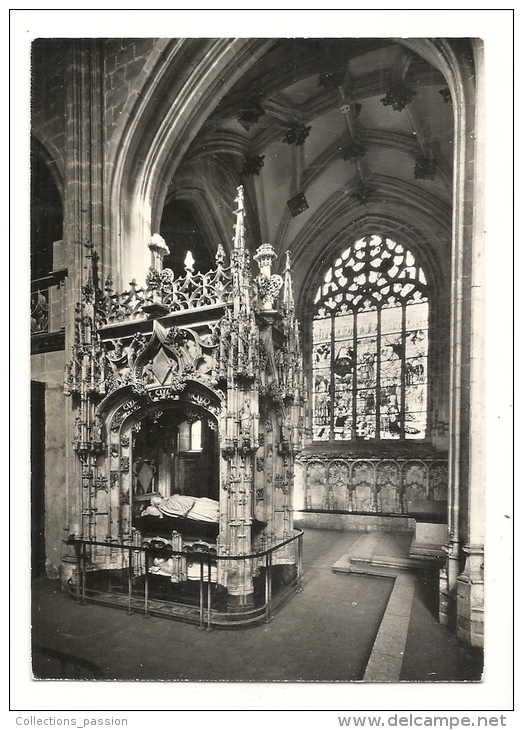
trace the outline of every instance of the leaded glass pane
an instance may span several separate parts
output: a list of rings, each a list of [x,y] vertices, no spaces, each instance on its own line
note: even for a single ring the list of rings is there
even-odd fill
[[[334,339],[335,343],[334,362],[334,411],[333,415],[334,421],[334,439],[339,440],[345,440],[353,438],[352,426],[354,361],[354,317],[352,313],[343,313],[334,318]]]
[[[313,410],[313,440],[328,440],[330,436],[330,423],[331,401],[330,397],[331,363],[331,339],[332,317],[322,317],[314,320],[313,325],[313,386],[312,390]]]
[[[399,417],[401,398],[401,378],[403,353],[402,334],[402,305],[395,304],[391,306],[385,306],[381,311],[380,379],[380,438],[385,439],[400,439],[400,421]]]
[[[357,437],[365,439],[372,439],[376,437],[376,396],[377,330],[378,316],[377,309],[358,311],[356,321],[357,333],[356,348],[357,388],[356,411],[356,421]]]
[[[321,440],[377,439],[424,438],[426,430],[427,388],[428,320],[427,281],[412,252],[389,238],[373,235],[358,240],[335,258],[318,289],[314,304],[313,343],[313,438]]]
[[[405,358],[405,438],[421,438],[425,437],[426,419],[428,335],[427,331],[428,311],[428,302],[407,304],[406,309]]]

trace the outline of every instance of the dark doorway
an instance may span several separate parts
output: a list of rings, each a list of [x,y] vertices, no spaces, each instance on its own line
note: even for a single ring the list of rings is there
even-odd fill
[[[31,381],[31,570],[32,580],[37,579],[45,575],[45,383]]]

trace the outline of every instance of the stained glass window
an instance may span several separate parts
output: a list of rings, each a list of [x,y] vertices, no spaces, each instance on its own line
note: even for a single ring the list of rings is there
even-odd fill
[[[387,237],[374,235],[362,238],[344,250],[325,274],[314,301],[312,344],[312,380],[313,440],[328,441],[388,439],[421,439],[425,437],[427,414],[427,372],[429,303],[426,277],[410,250]]]

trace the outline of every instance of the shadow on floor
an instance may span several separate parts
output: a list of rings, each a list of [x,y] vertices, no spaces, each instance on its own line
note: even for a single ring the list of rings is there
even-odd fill
[[[285,681],[296,682],[342,682],[361,681],[393,584],[391,579],[362,576],[340,576],[333,573],[330,567],[358,535],[334,531],[312,530],[306,533],[304,545],[304,590],[294,595],[276,614],[270,623],[239,630],[217,629],[210,632],[200,631],[196,626],[156,617],[149,618],[93,604],[80,605],[60,589],[60,585],[47,580],[33,584],[33,642],[96,664],[107,680],[164,680],[269,682]],[[44,665],[40,679],[51,678]]]
[[[407,682],[435,682],[482,681],[484,656],[481,648],[469,646],[460,640],[438,621],[438,589],[437,576],[429,573],[419,575],[417,580],[400,680]]]
[[[32,659],[33,673],[35,678],[58,679],[68,679],[97,680],[104,679],[103,673],[99,667],[91,662],[73,655],[36,644],[32,645]]]
[[[341,575],[332,572],[332,566],[362,534],[354,532],[307,529],[304,540],[304,590],[291,598],[270,623],[242,630],[199,631],[195,626],[155,617],[149,618],[93,604],[81,606],[61,590],[59,582],[43,579],[33,583],[32,636],[34,644],[59,653],[54,659],[38,650],[32,655],[35,676],[42,679],[58,679],[57,672],[84,672],[78,679],[102,677],[107,680],[133,680],[263,682],[361,682],[393,585],[393,579],[353,574]],[[400,680],[407,682],[477,681],[482,677],[483,653],[461,642],[437,621],[437,574],[420,574],[417,580]],[[72,656],[82,667],[67,666],[60,670],[60,654]],[[87,677],[89,665],[93,676]]]

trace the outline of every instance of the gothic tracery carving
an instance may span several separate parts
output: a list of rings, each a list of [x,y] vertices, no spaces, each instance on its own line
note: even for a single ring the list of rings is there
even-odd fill
[[[227,493],[222,511],[216,549],[223,555],[250,553],[253,504],[267,525],[263,539],[267,546],[291,535],[293,461],[303,434],[304,395],[298,326],[295,318],[289,255],[283,277],[269,270],[276,253],[267,243],[254,256],[261,269],[256,280],[251,273],[250,260],[245,244],[243,188],[238,189],[235,214],[234,245],[228,267],[222,245],[217,248],[215,269],[205,274],[196,273],[187,258],[185,275],[177,279],[162,263],[167,247],[157,236],[149,243],[155,259],[143,287],[133,281],[125,292],[116,292],[109,276],[102,292],[90,274],[76,309],[76,333],[72,360],[66,371],[65,388],[77,409],[75,443],[81,462],[82,534],[93,539],[132,540],[133,493],[141,499],[160,488],[160,461],[137,459],[133,452],[138,432],[157,428],[167,410],[192,423],[200,421],[218,434],[220,470],[216,480]],[[219,578],[232,594],[249,592],[253,569],[246,564],[240,571],[225,567]],[[283,550],[276,559],[286,563],[294,558]]]

